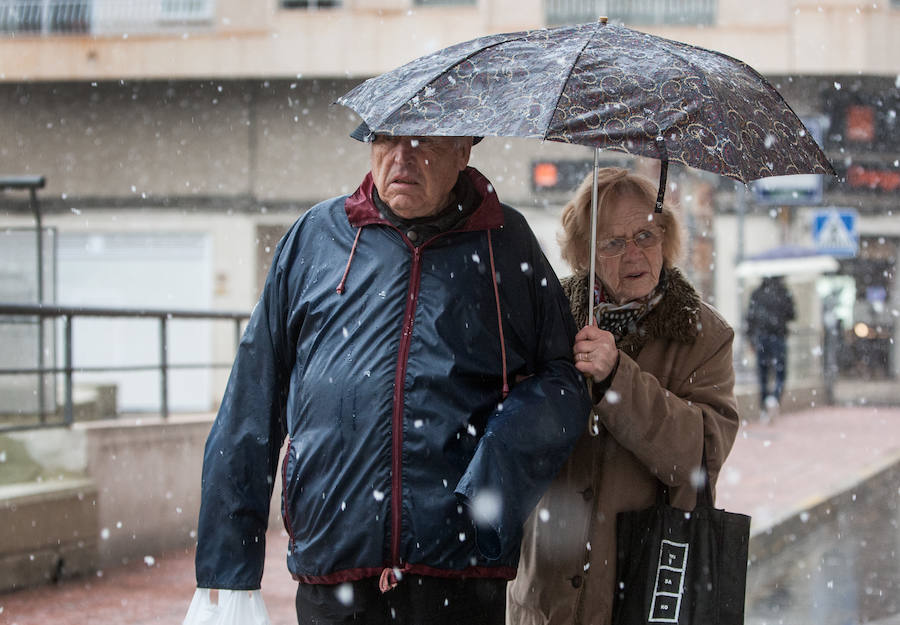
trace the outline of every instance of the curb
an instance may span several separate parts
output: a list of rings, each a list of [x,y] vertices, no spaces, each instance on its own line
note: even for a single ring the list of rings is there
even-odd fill
[[[886,488],[896,488],[900,480],[900,452],[878,464],[868,467],[840,486],[831,495],[813,496],[800,503],[798,507],[788,512],[780,518],[762,527],[752,528],[749,546],[749,561],[751,565],[765,560],[777,554],[787,547],[811,534],[823,524],[831,520],[843,510],[854,505],[858,498],[862,498],[871,492]]]

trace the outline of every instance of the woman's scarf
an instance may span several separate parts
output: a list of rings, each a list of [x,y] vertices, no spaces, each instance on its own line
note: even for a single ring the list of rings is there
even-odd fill
[[[664,296],[666,289],[666,273],[663,268],[657,284],[649,294],[642,298],[618,305],[607,299],[607,295],[601,281],[595,275],[594,288],[594,296],[595,314],[598,328],[611,332],[615,337],[617,341],[627,335],[636,332],[638,322],[646,316],[659,302]]]

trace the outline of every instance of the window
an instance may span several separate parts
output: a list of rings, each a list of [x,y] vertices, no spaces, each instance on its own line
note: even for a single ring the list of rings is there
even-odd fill
[[[213,25],[215,13],[215,0],[119,0],[102,2],[98,0],[0,0],[0,33],[15,33],[45,35],[88,33],[99,34],[123,33],[168,32],[186,27],[207,29]]]
[[[414,4],[419,6],[458,5],[472,5],[476,4],[476,0],[414,0]]]
[[[0,0],[0,33],[82,33],[91,31],[91,0]]]
[[[213,4],[212,0],[162,0],[160,16],[163,21],[183,21],[206,20],[212,19],[214,15]]]
[[[595,21],[600,16],[606,16],[613,22],[631,25],[710,25],[715,23],[718,0],[545,0],[547,25],[575,24]]]
[[[281,0],[281,4],[282,8],[291,9],[308,9],[331,8],[340,7],[342,3],[341,0]]]

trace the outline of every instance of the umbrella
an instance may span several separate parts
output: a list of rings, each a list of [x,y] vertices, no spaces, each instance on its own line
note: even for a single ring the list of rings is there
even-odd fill
[[[593,23],[485,36],[442,49],[366,81],[336,100],[356,112],[373,133],[398,135],[489,136],[531,137],[595,147],[594,172],[599,166],[599,149],[611,149],[661,160],[660,181],[656,210],[661,212],[669,160],[746,182],[768,176],[798,174],[835,174],[834,169],[790,106],[761,75],[744,63],[720,53],[628,29],[601,18]],[[591,273],[595,269],[596,185],[592,205]]]

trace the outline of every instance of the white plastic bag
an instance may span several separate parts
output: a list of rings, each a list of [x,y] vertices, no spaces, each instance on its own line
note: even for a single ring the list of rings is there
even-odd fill
[[[218,603],[212,603],[210,595],[210,589],[202,588],[197,588],[193,597],[182,625],[271,625],[271,624],[260,590],[248,591],[218,590]]]

